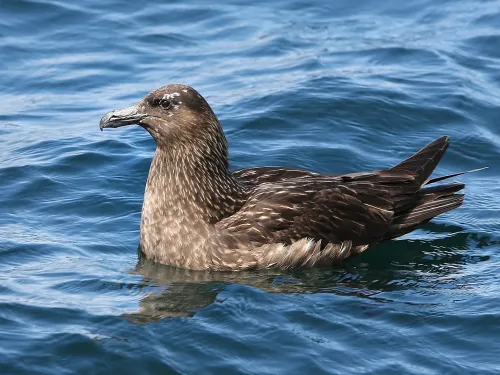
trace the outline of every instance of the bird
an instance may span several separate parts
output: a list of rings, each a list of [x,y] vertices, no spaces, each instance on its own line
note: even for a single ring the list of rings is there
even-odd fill
[[[434,178],[429,178],[450,144],[448,135],[438,138],[407,159],[388,169],[344,174],[322,174],[299,168],[267,166],[230,170],[227,139],[216,115],[204,97],[191,87],[183,84],[168,84],[149,93],[136,105],[107,113],[100,119],[100,130],[135,124],[145,129],[155,141],[156,147],[147,178],[141,215],[139,249],[145,257],[162,264],[193,270],[218,271],[235,271],[272,268],[289,269],[333,266],[361,253],[379,243],[407,234],[437,216],[461,206],[465,195],[459,192],[466,186],[460,182],[436,183],[471,171]]]

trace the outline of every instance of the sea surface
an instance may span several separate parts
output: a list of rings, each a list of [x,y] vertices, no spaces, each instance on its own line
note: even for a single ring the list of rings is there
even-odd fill
[[[469,374],[500,374],[500,0],[379,0],[129,1],[0,0],[0,374]],[[449,135],[453,141],[435,175],[489,166],[488,170],[459,177],[467,184],[465,206],[437,219],[405,237],[375,247],[338,267],[284,272],[210,273],[185,271],[155,264],[137,255],[141,204],[155,143],[141,127],[130,127],[100,132],[98,122],[105,112],[137,103],[147,92],[169,83],[188,83],[205,96],[219,117],[228,138],[233,169],[258,165],[287,165],[331,173],[365,171],[392,166],[441,135]]]

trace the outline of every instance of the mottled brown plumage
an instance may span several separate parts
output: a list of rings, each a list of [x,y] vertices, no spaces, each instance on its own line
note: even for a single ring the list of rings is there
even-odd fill
[[[216,116],[204,98],[193,89],[184,85],[168,85],[150,93],[136,106],[108,113],[101,120],[101,129],[138,123],[151,134],[157,144],[147,181],[141,219],[140,242],[141,250],[147,257],[162,263],[185,268],[203,270],[238,270],[273,267],[288,268],[322,266],[334,264],[363,251],[372,245],[407,233],[436,216],[460,206],[464,196],[456,193],[465,186],[461,183],[427,186],[444,178],[429,180],[430,175],[440,160],[449,144],[449,137],[441,137],[411,157],[391,169],[343,175],[323,175],[298,168],[266,167],[242,169],[231,172],[228,166],[227,142]]]

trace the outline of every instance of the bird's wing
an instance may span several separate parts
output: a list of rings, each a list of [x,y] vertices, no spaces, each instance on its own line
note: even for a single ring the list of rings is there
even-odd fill
[[[265,183],[277,182],[294,178],[305,178],[318,176],[320,174],[303,169],[286,167],[271,166],[269,167],[259,167],[245,168],[232,171],[233,175],[240,181],[244,183],[248,186],[253,187]]]
[[[280,242],[286,244],[305,238],[321,240],[323,244],[351,241],[353,245],[367,245],[378,242],[390,228],[395,212],[413,203],[420,184],[415,182],[415,176],[404,171],[381,171],[370,173],[359,173],[335,177],[325,176],[292,179],[275,183],[265,183],[258,186],[243,207],[237,212],[219,222],[216,227],[235,233],[248,235],[249,240],[257,244]]]

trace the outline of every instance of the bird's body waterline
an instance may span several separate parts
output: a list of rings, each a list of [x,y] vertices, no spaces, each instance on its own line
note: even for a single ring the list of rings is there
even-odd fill
[[[393,168],[371,172],[342,175],[324,175],[297,168],[275,167],[248,168],[230,172],[229,168],[227,142],[217,117],[203,97],[192,88],[184,85],[168,85],[150,93],[135,106],[106,114],[101,120],[101,129],[138,123],[151,134],[157,146],[151,165],[146,186],[141,218],[140,245],[142,251],[147,257],[168,265],[199,270],[239,270],[274,267],[283,268],[311,267],[332,265],[363,251],[373,244],[408,233],[434,217],[458,207],[463,203],[463,195],[456,193],[465,187],[461,182],[428,186],[445,178],[429,180],[430,175],[440,160],[449,144],[449,137],[441,137]]]

